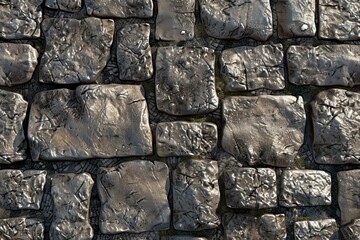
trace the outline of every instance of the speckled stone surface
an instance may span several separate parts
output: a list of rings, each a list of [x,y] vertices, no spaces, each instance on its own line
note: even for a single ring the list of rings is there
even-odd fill
[[[6,240],[18,239],[20,240],[24,239],[29,240],[40,240],[44,239],[44,226],[39,219],[35,219],[20,217],[16,218],[0,219],[0,238]]]
[[[52,9],[56,9],[58,10],[72,12],[78,12],[82,7],[82,0],[45,0],[45,6]]]
[[[339,239],[338,228],[335,219],[320,219],[322,220],[305,221],[301,221],[295,222],[294,229],[295,240],[311,240],[315,239],[324,240],[330,239],[328,240],[334,240]]]

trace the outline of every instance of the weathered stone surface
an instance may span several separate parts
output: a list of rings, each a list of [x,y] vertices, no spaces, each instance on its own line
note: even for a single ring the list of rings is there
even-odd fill
[[[123,163],[116,167],[110,168],[101,168],[98,174],[97,185],[99,191],[101,203],[100,224],[100,229],[103,234],[111,234],[125,232],[132,232],[136,233],[140,232],[149,231],[167,230],[170,226],[170,210],[167,198],[169,190],[169,170],[166,164],[161,162],[152,162],[144,160],[137,160]]]
[[[278,34],[279,38],[305,37],[311,37],[315,36],[316,32],[315,14],[316,10],[316,0],[304,0],[300,1],[296,0],[279,0],[277,3],[276,8],[278,24]]]
[[[49,8],[65,11],[72,12],[78,12],[82,7],[82,1],[80,0],[45,0],[45,6]]]
[[[218,167],[216,161],[202,160],[187,160],[179,163],[179,164],[173,173],[173,221],[175,230],[194,231],[215,228],[219,225],[219,219],[216,212],[220,199],[220,195],[218,181]]]
[[[305,113],[303,105],[303,101],[301,97],[287,96],[278,96],[262,95],[253,97],[228,97],[223,100],[223,112],[224,128],[222,142],[223,149],[231,154],[239,160],[246,161],[251,165],[259,163],[274,166],[287,166],[293,161],[298,150],[303,143],[303,134],[305,126]]]
[[[66,18],[51,18],[45,19],[42,23],[42,29],[45,35],[46,43],[45,51],[41,59],[40,68],[39,81],[46,83],[70,84],[81,83],[89,83],[94,82],[110,58],[110,48],[113,41],[114,27],[114,21],[107,19],[101,19],[91,17],[80,20]]]
[[[185,115],[207,113],[217,109],[218,105],[218,99],[215,88],[215,54],[213,50],[205,47],[160,47],[157,52],[156,63],[156,101],[158,109],[167,113],[175,115]]]
[[[44,0],[5,0],[0,5],[0,38],[11,39],[34,38],[40,37],[40,24],[42,20],[42,14],[41,5]]]
[[[40,240],[44,239],[44,227],[42,223],[37,219],[33,219],[29,218],[30,219],[19,217],[17,218],[0,219],[0,239],[5,240],[23,240],[21,239],[28,240]]]
[[[149,42],[150,30],[150,25],[146,23],[141,24],[133,24],[125,25],[118,33],[117,40],[118,44],[117,49],[117,60],[119,71],[119,78],[122,80],[131,80],[140,81],[147,80],[151,78],[153,74],[153,69],[151,49]]]
[[[339,238],[337,225],[335,219],[321,219],[323,220],[307,221],[300,221],[295,223],[294,230],[294,234],[295,240],[315,240],[313,239],[320,240],[338,240]]]
[[[288,207],[306,206],[331,205],[331,177],[329,173],[323,171],[315,170],[284,170],[282,175],[279,202],[281,206]]]
[[[356,219],[348,225],[342,228],[341,230],[342,236],[343,234],[344,239],[355,240],[360,240],[360,218],[359,218],[357,219]]]
[[[289,46],[287,53],[287,61],[289,80],[292,83],[298,85],[306,85],[329,86],[338,85],[349,86],[360,85],[360,61],[358,57],[360,53],[360,45],[352,45],[344,44],[342,45],[321,45],[316,47],[308,46]]]
[[[10,92],[4,90],[0,90],[0,127],[1,131],[0,140],[0,164],[10,164],[14,162],[25,160],[27,155],[26,152],[26,141],[24,133],[24,122],[26,115],[28,104],[23,98],[22,95],[16,93]]]
[[[189,40],[194,37],[195,15],[195,0],[180,1],[176,0],[157,0],[158,6],[158,12],[156,20],[156,31],[155,36],[157,40],[161,40],[184,41]]]
[[[277,197],[276,174],[273,169],[265,168],[234,168],[230,170],[227,170],[224,174],[225,190],[225,194],[227,206],[234,208],[242,208],[259,209],[266,208],[277,207]]]
[[[27,82],[31,79],[37,63],[38,54],[37,50],[28,44],[0,43],[0,85],[10,87],[14,85],[21,84]]]
[[[213,152],[217,145],[217,128],[215,124],[207,122],[195,123],[197,122],[189,122],[179,121],[177,122],[162,122],[157,125],[156,134],[156,142],[157,152],[158,156],[162,157],[175,156],[189,156],[208,155]]]
[[[341,224],[344,225],[349,223],[355,219],[360,218],[360,203],[359,199],[360,193],[360,170],[356,170],[342,171],[337,173],[338,187],[338,202],[341,213]]]
[[[168,236],[166,237],[162,237],[161,240],[208,240],[205,238],[201,237],[185,236]]]
[[[241,0],[227,1],[219,0],[200,0],[200,8],[201,18],[207,34],[213,37],[223,39],[240,39],[245,37],[249,37],[256,40],[265,41],[272,35],[273,28],[272,27],[272,14],[269,0],[247,0],[249,1]]]
[[[29,119],[28,136],[33,160],[39,160],[39,158],[46,160],[75,160],[101,157],[106,158],[121,156],[135,156],[152,154],[152,137],[149,123],[147,106],[142,87],[137,85],[122,85],[111,84],[107,85],[85,85],[79,86],[74,90],[61,89],[42,92],[36,95],[32,104]]]
[[[283,214],[263,214],[259,219],[259,233],[262,240],[285,240],[287,237],[286,226],[285,215]]]
[[[285,86],[283,52],[283,48],[281,44],[277,44],[273,45],[263,45],[256,47],[250,47],[246,46],[230,49],[223,51],[220,58],[221,74],[226,83],[226,89],[229,91],[243,91],[264,88],[272,90],[280,90],[285,88]]]
[[[54,220],[51,225],[49,234],[51,239],[57,240],[64,239],[78,239],[82,240],[91,239],[93,236],[93,230],[89,222],[89,216],[90,198],[92,189],[94,182],[90,175],[87,173],[75,174],[71,173],[57,174],[53,177],[51,191],[54,204]]]
[[[85,0],[85,4],[87,12],[90,15],[107,18],[128,18],[132,17],[145,18],[149,18],[153,16],[153,0],[100,0],[102,1],[96,0]]]
[[[354,92],[338,89],[330,89],[319,93],[311,103],[314,134],[314,142],[315,162],[322,164],[344,164],[349,163],[356,164],[360,164],[360,134],[358,130],[360,122],[360,94]]]
[[[319,37],[321,38],[343,40],[360,40],[360,2],[356,0],[319,0]]]

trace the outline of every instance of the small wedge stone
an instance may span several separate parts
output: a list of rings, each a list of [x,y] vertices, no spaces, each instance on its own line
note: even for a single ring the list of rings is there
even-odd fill
[[[338,232],[338,228],[335,219],[321,219],[323,220],[309,221],[300,221],[295,223],[294,230],[295,240],[315,240],[313,239],[322,240],[337,240],[339,239]]]
[[[37,219],[18,217],[19,218],[14,218],[0,219],[0,239],[5,240],[23,240],[21,239],[28,240],[44,240],[44,225]]]
[[[70,12],[79,12],[82,7],[82,0],[45,0],[45,6],[49,8]]]
[[[360,218],[356,219],[352,222],[341,229],[342,235],[343,235],[345,239],[358,240],[360,240]]]

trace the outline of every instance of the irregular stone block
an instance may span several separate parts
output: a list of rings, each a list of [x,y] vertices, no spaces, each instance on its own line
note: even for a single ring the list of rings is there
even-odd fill
[[[161,162],[156,161],[152,162],[144,160],[138,160],[121,163],[118,167],[108,168],[101,168],[98,174],[97,183],[101,202],[100,223],[100,229],[103,234],[111,234],[125,232],[130,232],[137,233],[147,231],[156,231],[169,229],[170,225],[170,209],[167,197],[169,190],[169,170],[166,164]]]
[[[245,37],[249,37],[256,40],[265,41],[272,35],[273,28],[272,27],[272,14],[269,0],[236,0],[232,1],[214,0],[200,0],[200,7],[201,19],[207,33],[209,35],[215,38],[226,39],[240,39]]]
[[[178,41],[184,41],[193,39],[194,35],[195,17],[195,0],[180,1],[174,0],[158,0],[158,12],[156,20],[156,30],[155,37],[157,40]]]
[[[135,85],[122,85],[110,84],[108,85],[85,85],[79,86],[74,90],[61,89],[41,92],[36,95],[32,104],[29,118],[28,137],[33,160],[39,160],[39,158],[46,160],[74,160],[94,158],[106,158],[126,156],[152,155],[152,137],[148,117],[147,105],[142,87]]]
[[[40,24],[42,20],[42,14],[41,5],[44,0],[5,0],[0,5],[0,38],[11,39],[36,38],[40,37]]]
[[[23,239],[30,240],[40,240],[44,239],[44,225],[37,219],[33,219],[29,218],[29,219],[20,217],[16,218],[0,219],[0,239],[7,240],[12,240],[14,239],[19,240]]]
[[[236,48],[228,49],[222,52],[220,59],[221,71],[221,75],[226,83],[226,89],[231,92],[236,91],[245,91],[263,88],[274,90],[280,90],[285,88],[285,86],[283,52],[283,48],[281,44],[274,45],[263,45],[256,47],[251,47],[245,46]]]
[[[45,51],[41,59],[40,66],[39,81],[46,83],[71,84],[80,83],[94,83],[110,58],[110,48],[113,42],[114,26],[114,20],[102,19],[91,17],[80,20],[66,18],[51,18],[45,19],[42,23],[42,29],[45,35],[46,43]]]
[[[213,152],[217,145],[217,128],[215,124],[207,122],[198,123],[194,122],[189,122],[179,121],[177,122],[162,122],[157,125],[156,134],[156,142],[157,152],[158,156],[162,157],[175,156],[192,156],[205,155]]]
[[[201,237],[185,236],[168,236],[166,237],[162,237],[161,240],[208,240],[205,238]]]
[[[282,175],[279,202],[281,206],[288,207],[308,206],[331,205],[331,177],[329,173],[323,171],[315,170],[284,170]]]
[[[79,12],[82,7],[82,1],[80,0],[45,0],[45,6],[49,8],[70,12]]]
[[[259,234],[262,240],[285,240],[287,237],[286,226],[285,215],[283,214],[263,214],[259,219]]]
[[[360,40],[360,2],[356,0],[319,0],[319,37],[327,39],[348,40]]]
[[[250,165],[254,165],[258,163],[274,166],[288,166],[293,160],[303,142],[305,123],[305,113],[303,105],[303,101],[301,97],[287,96],[278,96],[263,95],[251,97],[228,97],[223,100],[223,110],[224,128],[222,142],[223,149],[231,154],[240,161],[247,161]]]
[[[89,222],[89,212],[91,192],[94,182],[90,175],[87,173],[76,174],[70,173],[63,173],[61,174],[57,174],[53,177],[51,191],[54,204],[54,220],[51,225],[49,234],[51,239],[57,240],[64,239],[73,239],[76,235],[76,239],[83,240],[91,239],[93,236],[93,230]]]
[[[321,219],[323,220],[309,221],[300,221],[295,223],[294,230],[295,240],[301,240],[324,239],[339,239],[337,225],[335,219]]]
[[[196,231],[218,227],[220,221],[216,213],[217,208],[220,200],[220,195],[218,181],[218,167],[216,161],[202,160],[187,160],[179,163],[173,174],[173,221],[175,230],[192,231]]]
[[[224,175],[225,189],[225,194],[227,206],[234,208],[244,208],[257,209],[277,207],[277,197],[276,174],[273,169],[265,168],[232,168],[234,169],[227,170]]]
[[[213,50],[205,47],[159,47],[157,52],[156,63],[156,102],[159,110],[174,115],[187,115],[207,113],[215,110],[218,106],[218,99],[215,87],[215,54]]]
[[[131,80],[140,81],[147,80],[151,78],[153,74],[153,69],[151,49],[149,42],[150,30],[150,25],[146,23],[141,24],[132,24],[126,25],[118,32],[117,43],[118,41],[117,52],[117,60],[119,71],[119,78],[122,80]]]
[[[316,47],[308,46],[290,46],[287,52],[287,62],[289,79],[290,83],[298,85],[304,85],[331,86],[336,85],[349,86],[360,85],[360,60],[357,58],[360,53],[360,46],[344,44],[345,45],[321,45]]]
[[[342,228],[341,230],[342,234],[345,239],[358,240],[360,240],[360,218],[356,219],[348,225]]]
[[[340,89],[331,89],[320,92],[311,103],[314,134],[314,143],[315,160],[317,163],[324,164],[345,164],[349,163],[354,164],[360,164],[360,134],[357,130],[360,124],[360,94],[353,92]]]

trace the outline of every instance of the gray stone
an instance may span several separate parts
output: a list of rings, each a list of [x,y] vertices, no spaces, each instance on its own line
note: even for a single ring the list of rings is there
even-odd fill
[[[341,232],[345,239],[354,240],[360,240],[360,218],[353,220],[349,225],[348,225],[342,228],[341,231]]]
[[[259,219],[259,233],[262,240],[285,240],[287,237],[286,226],[285,215],[283,214],[263,214]]]
[[[281,179],[281,184],[279,200],[280,205],[286,207],[312,206],[331,205],[331,175],[326,172],[318,170],[284,170]]]
[[[144,160],[138,160],[121,163],[119,166],[111,168],[101,168],[98,173],[97,184],[101,201],[100,224],[100,229],[103,234],[111,234],[125,232],[130,232],[137,233],[147,231],[152,231],[167,230],[170,226],[170,209],[167,197],[169,190],[169,170],[166,164],[158,161],[152,162]]]
[[[44,239],[44,225],[37,219],[30,219],[32,218],[27,219],[22,217],[16,218],[0,219],[0,239],[5,240],[40,240]]]
[[[226,89],[231,92],[236,91],[243,91],[254,90],[262,88],[273,90],[280,90],[285,88],[285,86],[283,52],[283,48],[281,44],[274,45],[263,45],[255,47],[250,47],[246,46],[229,49],[223,51],[220,58],[221,74],[226,83]]]
[[[220,221],[216,214],[216,210],[220,201],[220,194],[218,182],[218,167],[216,161],[202,160],[186,160],[179,163],[173,174],[173,221],[175,230],[196,231],[218,227]]]
[[[327,39],[348,40],[360,40],[360,2],[356,0],[319,0],[319,37]]]
[[[118,32],[117,41],[118,42],[117,49],[117,60],[119,71],[119,78],[122,80],[131,80],[140,81],[147,80],[151,78],[153,74],[153,69],[151,49],[149,42],[150,30],[150,25],[146,23],[140,24],[132,24],[126,25]]]
[[[212,153],[215,149],[217,145],[217,128],[215,124],[207,122],[195,123],[197,122],[189,122],[180,121],[176,122],[163,122],[158,124],[156,130],[156,144],[157,152],[158,156],[162,157],[175,156],[191,156],[208,155]]]
[[[27,82],[31,79],[37,63],[38,54],[37,50],[28,44],[0,43],[0,85],[10,87],[14,85],[21,84]]]
[[[279,38],[305,37],[311,37],[315,36],[316,32],[315,14],[316,10],[316,0],[304,0],[300,1],[296,0],[279,0],[277,3],[276,8],[278,24],[278,34]]]
[[[161,240],[208,240],[205,238],[201,237],[185,236],[168,236],[166,237],[162,237]]]
[[[345,164],[349,163],[356,164],[360,164],[360,134],[358,130],[360,123],[360,94],[353,92],[340,89],[331,89],[320,92],[311,103],[314,134],[314,143],[315,160],[317,163],[324,164]]]
[[[259,240],[261,239],[259,233],[258,223],[258,219],[256,217],[245,215],[229,213],[225,213],[222,219],[222,223],[224,227],[225,233],[225,239],[228,240],[234,240],[238,239],[245,240]]]
[[[70,12],[79,12],[82,7],[82,1],[80,0],[45,0],[45,6],[49,8]]]
[[[259,163],[274,166],[288,166],[292,162],[300,147],[303,143],[305,123],[306,118],[302,98],[287,95],[283,96],[279,96],[261,95],[262,96],[244,97],[226,97],[223,101],[223,112],[224,128],[222,142],[223,149],[231,154],[240,161],[245,161],[252,165]]]
[[[158,109],[167,113],[175,115],[186,115],[207,113],[215,110],[218,106],[218,99],[215,87],[215,54],[213,50],[205,47],[160,47],[157,52],[156,63],[156,101]]]
[[[152,154],[152,137],[148,117],[148,111],[143,89],[140,85],[122,85],[111,84],[107,85],[85,85],[79,86],[74,90],[61,89],[42,92],[36,95],[32,104],[29,119],[28,136],[32,157],[35,161],[40,159],[49,160],[74,160],[94,158],[109,158],[114,157],[148,155]]]
[[[227,206],[234,208],[238,208],[257,209],[277,207],[277,197],[276,174],[273,169],[265,168],[235,168],[228,170],[224,173],[225,191],[225,195]]]
[[[114,20],[102,19],[91,17],[80,20],[66,18],[51,18],[45,19],[42,23],[42,29],[45,35],[46,43],[45,51],[41,59],[40,66],[39,81],[46,83],[71,84],[80,83],[94,83],[110,58],[110,48],[113,42],[114,26]]]
[[[156,30],[155,37],[157,40],[178,41],[184,41],[193,39],[194,35],[195,17],[195,0],[180,1],[176,0],[157,0],[158,6],[158,12],[156,20]]]
[[[89,212],[91,192],[94,182],[90,175],[87,173],[76,174],[72,173],[63,173],[54,175],[52,182],[51,193],[54,204],[54,219],[49,230],[50,239],[58,240],[67,239],[72,239],[85,240],[93,238],[93,230],[89,222]]]
[[[338,228],[335,219],[321,219],[323,220],[307,221],[302,221],[296,222],[294,226],[294,230],[295,240],[337,240],[339,239],[338,232]]]
[[[360,45],[352,45],[344,44],[342,45],[321,45],[316,47],[308,46],[290,46],[287,52],[287,62],[289,79],[290,83],[298,85],[304,85],[331,86],[336,85],[349,86],[360,85],[360,60],[357,58],[360,53]]]
[[[269,0],[235,0],[231,1],[215,0],[200,0],[200,7],[201,19],[204,25],[207,34],[215,38],[226,39],[240,39],[245,37],[249,37],[256,40],[265,41],[272,35],[273,28],[272,27],[272,14]]]
[[[6,0],[1,2],[0,7],[0,38],[11,39],[36,38],[40,37],[40,24],[42,20],[42,14],[41,5],[44,0]]]

